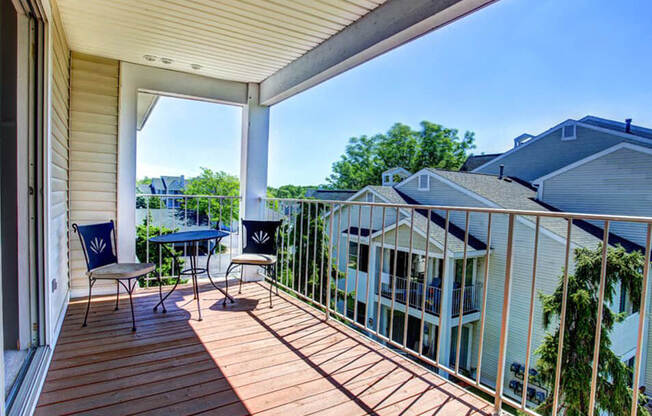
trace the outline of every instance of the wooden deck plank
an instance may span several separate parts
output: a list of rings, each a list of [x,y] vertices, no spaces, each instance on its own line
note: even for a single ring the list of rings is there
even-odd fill
[[[222,307],[223,296],[207,284],[201,287],[201,305],[204,321],[197,321],[196,303],[189,287],[179,288],[166,303],[168,314],[151,311],[159,297],[157,289],[142,290],[134,299],[138,331],[132,334],[128,301],[123,294],[118,311],[114,311],[115,296],[106,296],[93,299],[88,327],[81,328],[86,304],[82,299],[71,302],[36,411],[40,415],[75,414],[103,415],[132,414],[299,415],[430,414],[447,415],[491,413],[491,405],[336,321],[323,321],[324,314],[285,294],[274,298],[274,309],[268,306],[268,286],[264,283],[245,284],[235,304]]]

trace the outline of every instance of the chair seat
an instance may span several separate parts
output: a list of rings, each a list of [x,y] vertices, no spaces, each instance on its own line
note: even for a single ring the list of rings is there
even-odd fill
[[[94,279],[125,279],[143,276],[155,269],[155,264],[151,263],[115,263],[99,267],[88,272]]]
[[[275,264],[278,258],[274,255],[246,253],[243,254],[239,255],[232,258],[231,263],[236,264],[261,265],[268,265]]]

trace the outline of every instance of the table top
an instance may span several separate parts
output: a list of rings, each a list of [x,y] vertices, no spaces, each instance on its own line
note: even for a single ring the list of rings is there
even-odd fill
[[[230,234],[226,232],[215,230],[199,230],[193,231],[177,232],[153,237],[149,239],[150,242],[162,244],[171,243],[179,243],[201,241],[224,238]]]

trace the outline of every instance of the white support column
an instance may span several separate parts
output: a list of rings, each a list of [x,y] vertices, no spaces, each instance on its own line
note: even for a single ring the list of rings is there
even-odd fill
[[[439,321],[439,337],[438,342],[441,342],[440,355],[436,360],[446,366],[449,366],[450,357],[451,351],[450,351],[452,320],[452,296],[454,287],[455,265],[455,258],[447,258],[446,273],[443,279],[442,285],[444,290],[441,295],[441,301]],[[448,373],[442,371],[440,373],[443,377],[448,378]]]
[[[259,84],[249,83],[247,90],[247,103],[243,109],[242,139],[241,144],[240,192],[242,197],[240,211],[240,217],[248,219],[264,219],[264,209],[265,205],[263,199],[266,195],[267,187],[269,129],[269,107],[259,105]],[[243,275],[246,281],[262,280],[257,267],[246,267]]]

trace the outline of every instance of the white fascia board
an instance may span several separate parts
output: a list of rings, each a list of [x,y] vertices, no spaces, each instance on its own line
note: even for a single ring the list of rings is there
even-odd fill
[[[532,183],[541,186],[544,181],[546,180],[595,160],[619,150],[623,149],[627,149],[645,154],[652,155],[652,149],[625,142],[622,142],[615,145],[582,159],[570,164],[539,178],[535,179]]]
[[[264,80],[261,84],[260,102],[264,105],[272,105],[301,92],[405,43],[475,11],[491,3],[496,0],[390,0],[376,8]]]

